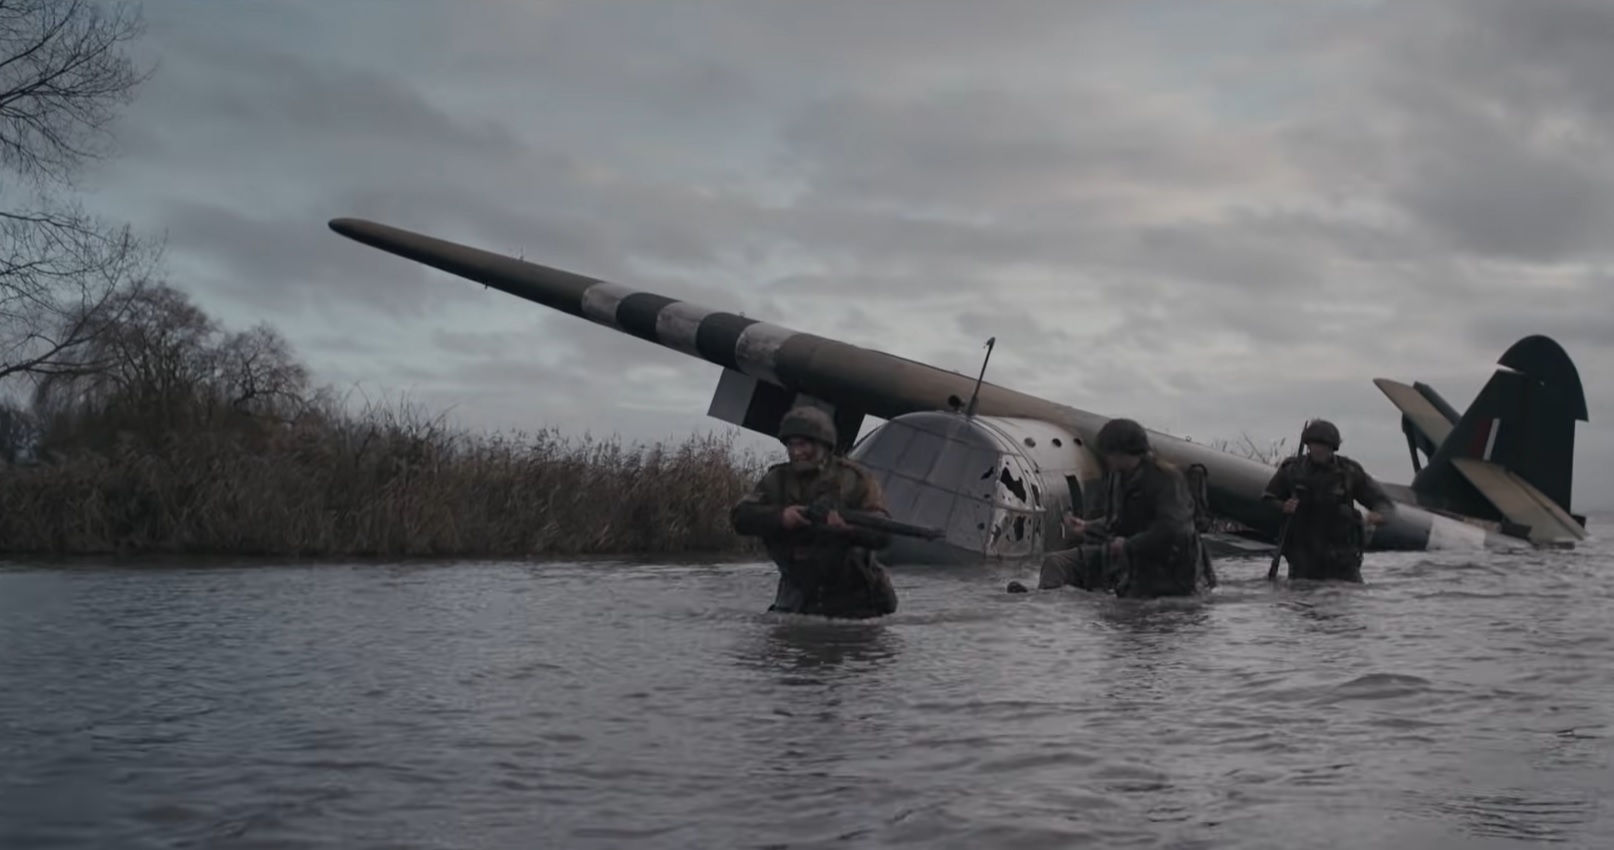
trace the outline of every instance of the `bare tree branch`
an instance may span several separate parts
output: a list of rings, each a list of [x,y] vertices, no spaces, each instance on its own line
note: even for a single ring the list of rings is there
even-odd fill
[[[0,0],[0,166],[24,178],[64,184],[84,161],[101,157],[106,151],[96,143],[111,141],[108,129],[118,107],[131,102],[135,88],[150,76],[151,71],[139,71],[121,49],[144,32],[138,9],[122,2],[104,5],[85,0]]]
[[[74,202],[60,198],[80,166],[105,154],[111,121],[150,73],[138,71],[122,48],[144,31],[137,9],[124,3],[101,4],[87,0],[0,0],[0,169],[21,181],[3,193],[7,209],[0,209],[0,381],[19,376],[37,379],[59,374],[81,374],[107,365],[82,355],[97,331],[116,325],[131,301],[117,296],[142,290],[160,260],[163,248],[135,237],[128,225],[117,226],[96,219]]]

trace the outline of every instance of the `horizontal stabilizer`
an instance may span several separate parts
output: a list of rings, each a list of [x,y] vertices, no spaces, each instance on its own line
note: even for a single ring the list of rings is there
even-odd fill
[[[1510,522],[1528,529],[1528,539],[1535,544],[1572,542],[1585,539],[1585,529],[1552,500],[1520,476],[1493,462],[1462,457],[1452,459],[1453,466]]]
[[[1450,433],[1455,423],[1443,413],[1422,393],[1412,386],[1386,378],[1375,378],[1374,383],[1417,428],[1436,450]]]

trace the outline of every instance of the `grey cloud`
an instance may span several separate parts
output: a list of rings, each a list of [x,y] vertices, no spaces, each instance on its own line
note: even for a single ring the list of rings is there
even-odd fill
[[[437,349],[451,354],[472,357],[493,357],[505,355],[510,347],[509,335],[505,333],[492,334],[483,332],[437,328],[432,333],[431,339]]]
[[[329,301],[329,291],[350,291],[356,286],[374,290],[367,302],[372,309],[400,316],[423,316],[421,296],[429,271],[419,266],[396,268],[392,275],[377,279],[374,261],[333,238],[320,219],[257,218],[236,208],[189,202],[170,203],[166,215],[172,249],[209,262],[219,270],[213,282],[221,293],[288,318],[307,317]]]
[[[1614,281],[1608,289],[1596,292],[1567,294],[1555,299],[1538,301],[1522,309],[1478,316],[1469,322],[1466,338],[1471,345],[1494,351],[1494,356],[1500,356],[1508,345],[1527,335],[1544,334],[1556,340],[1577,363],[1585,382],[1614,366]]]
[[[606,277],[624,275],[628,268],[620,251],[620,239],[583,216],[566,212],[564,205],[534,210],[511,205],[497,194],[478,190],[478,181],[462,182],[438,176],[423,176],[405,184],[383,187],[365,187],[334,194],[317,214],[310,210],[309,219],[316,219],[327,240],[334,240],[378,269],[383,264],[400,268],[416,265],[337,236],[324,228],[327,217],[349,216],[369,219],[483,249],[592,276]],[[568,191],[565,179],[551,172],[547,181],[559,194]]]
[[[607,397],[624,403],[651,400],[684,407],[693,398],[701,409],[715,386],[719,367],[687,355],[578,318],[559,314],[534,306],[532,322],[522,329],[477,331],[439,328],[431,335],[438,349],[453,356],[444,359],[439,379],[448,384],[493,388],[509,384],[513,391],[549,398],[563,404],[584,394],[594,398]],[[654,371],[662,377],[644,377]]]
[[[1331,6],[1324,22],[1289,45],[1250,47],[1238,73],[1283,71],[1283,83],[1232,104],[1198,99],[1197,79],[1180,79],[1171,99],[1152,96],[1129,73],[1192,38],[1196,78],[1212,45],[1277,31],[1197,12],[1192,25],[1144,30],[1159,8],[1112,18],[1116,3],[1027,2],[1013,11],[960,1],[790,5],[691,1],[673,6],[578,3],[283,5],[165,14],[164,67],[131,111],[130,189],[169,226],[174,252],[207,271],[210,289],[311,324],[373,314],[396,353],[348,361],[346,375],[403,376],[472,416],[550,418],[571,402],[600,422],[644,404],[700,417],[717,368],[350,242],[324,229],[330,216],[357,215],[911,357],[974,375],[985,335],[1001,336],[989,378],[1075,404],[1179,421],[1184,428],[1226,437],[1331,410],[1354,442],[1404,466],[1393,409],[1368,382],[1375,371],[1436,375],[1495,356],[1519,334],[1547,330],[1571,347],[1595,396],[1599,294],[1538,295],[1544,267],[1603,258],[1610,211],[1611,52],[1592,49],[1607,10],[1588,2],[1377,4],[1371,16]],[[1359,369],[1361,377],[1335,385],[1291,370],[1332,349],[1329,374]],[[1242,334],[1245,354],[1204,354]]]
[[[372,352],[376,349],[377,344],[348,336],[329,335],[309,337],[308,343],[312,348],[327,354],[350,355],[360,355]]]
[[[1116,218],[1127,212],[1127,194],[1154,187],[1232,179],[1251,166],[1217,144],[1184,144],[1171,132],[1175,127],[1129,106],[1120,92],[1071,88],[1055,97],[988,89],[951,90],[927,96],[859,94],[835,96],[811,105],[782,129],[789,149],[785,161],[804,172],[814,192],[845,200],[898,201],[903,205],[941,205],[997,216],[1002,210],[1044,212],[1052,205],[1070,209],[1088,203],[1116,209]]]
[[[1538,261],[1608,258],[1605,235],[1614,218],[1614,57],[1606,50],[1614,16],[1607,4],[1560,0],[1524,4],[1466,0],[1380,6],[1345,32],[1365,45],[1349,52],[1358,78],[1345,100],[1325,104],[1325,112],[1289,130],[1295,156],[1399,207],[1415,225],[1454,249],[1479,255]]]
[[[1408,153],[1405,182],[1391,191],[1394,198],[1459,248],[1478,254],[1540,261],[1579,255],[1590,258],[1608,258],[1605,236],[1614,220],[1614,157],[1602,152],[1590,159],[1542,150],[1521,135],[1517,126],[1499,126],[1501,120],[1448,108],[1438,121],[1427,111],[1419,144]]]
[[[492,4],[481,7],[484,14],[466,17],[452,25],[460,38],[473,39],[481,49],[456,53],[452,66],[462,73],[495,78],[514,73],[529,81],[535,104],[556,106],[559,98],[595,97],[610,101],[630,98],[657,119],[681,121],[732,118],[735,107],[760,97],[754,82],[743,68],[703,50],[667,50],[668,43],[698,44],[710,39],[710,32],[701,32],[700,2],[611,7],[596,3],[553,3],[537,8],[529,4]]]
[[[1035,311],[1009,308],[984,309],[978,307],[961,309],[955,316],[954,323],[962,334],[969,338],[983,339],[989,336],[1000,337],[1005,341],[1013,340],[1016,347],[1022,350],[1033,347],[1045,351],[1053,351],[1067,347],[1074,348],[1080,343],[1070,332],[1056,327],[1050,327],[1037,319]]]
[[[1614,42],[1614,9],[1599,0],[1542,0],[1525,4],[1495,0],[1445,0],[1421,5],[1425,8],[1402,10],[1388,21],[1421,23],[1423,32],[1440,31],[1449,37],[1433,42],[1419,38],[1426,50],[1414,53],[1407,43],[1408,59],[1420,67],[1429,68],[1473,94],[1483,92],[1530,116],[1563,109],[1575,110],[1606,124],[1614,115],[1614,57],[1607,48]],[[1416,37],[1416,29],[1397,27],[1403,38]]]
[[[781,288],[810,281],[825,292],[967,291],[994,287],[1000,269],[1036,268],[1067,277],[1094,294],[1137,302],[1164,286],[1199,285],[1194,297],[1225,305],[1236,290],[1274,292],[1326,288],[1335,282],[1326,271],[1334,261],[1405,263],[1428,255],[1429,241],[1340,212],[1330,217],[1320,207],[1263,209],[1249,202],[1214,215],[1152,219],[1149,208],[1160,201],[1149,192],[1195,202],[1195,191],[1238,197],[1241,179],[1261,180],[1272,162],[1229,141],[1192,136],[1164,119],[1144,119],[1129,112],[1125,101],[1092,95],[1093,109],[1076,110],[1082,121],[1069,121],[1042,103],[1012,94],[976,90],[924,99],[850,97],[817,106],[792,121],[790,160],[806,173],[811,192],[793,209],[778,215],[772,233],[817,256],[826,253],[848,272],[809,273],[776,282]],[[1369,279],[1352,288],[1386,288],[1394,282]]]
[[[394,206],[373,196],[298,215],[270,215],[233,206],[177,201],[167,205],[164,217],[172,249],[209,262],[219,270],[212,283],[219,293],[288,318],[305,318],[347,306],[399,318],[419,319],[447,303],[469,301],[479,289],[473,284],[337,236],[325,225],[329,216],[349,214],[417,224],[418,228],[447,238],[466,233],[501,233],[513,239],[516,234],[505,223],[515,218],[471,195],[434,195],[432,204]],[[588,246],[585,230],[537,232],[527,235],[546,236],[575,251]],[[408,210],[406,215],[387,216],[388,209]]]
[[[335,61],[321,62],[318,68],[289,52],[231,46],[197,47],[193,58],[220,72],[198,93],[193,105],[199,118],[225,126],[260,125],[271,132],[264,141],[275,140],[278,127],[280,142],[304,135],[309,128],[318,128],[321,136],[380,141],[475,155],[508,156],[521,150],[525,144],[505,125],[456,117],[434,104],[423,93],[398,78]]]
[[[457,116],[403,77],[368,66],[362,60],[325,53],[316,59],[298,51],[302,45],[268,43],[252,31],[227,26],[204,6],[158,4],[150,14],[158,38],[160,61],[157,76],[146,86],[127,120],[154,146],[199,141],[222,157],[230,155],[235,144],[259,149],[289,144],[344,150],[341,146],[366,145],[372,151],[403,147],[469,155],[509,156],[526,146],[507,125]],[[142,119],[166,110],[183,111],[185,122],[147,122]],[[251,22],[274,10],[239,7]],[[304,20],[309,29],[319,28],[318,20]],[[251,169],[251,162],[236,159],[241,168]]]
[[[875,336],[891,333],[893,329],[889,323],[869,311],[857,306],[848,306],[841,311],[842,317],[836,322],[836,326],[842,329],[844,333],[866,336]]]
[[[1207,238],[1186,227],[1159,226],[1141,239],[1115,227],[1100,227],[1107,205],[1051,208],[1043,201],[1012,209],[1021,219],[996,225],[908,219],[850,210],[826,193],[815,206],[765,211],[743,198],[649,186],[628,176],[613,180],[587,180],[580,152],[523,151],[511,145],[444,161],[443,177],[422,174],[417,155],[398,152],[378,158],[332,148],[327,166],[308,165],[308,173],[329,174],[330,191],[347,193],[308,218],[336,213],[373,217],[455,238],[605,278],[632,282],[634,257],[693,270],[744,262],[770,240],[796,244],[801,253],[818,258],[839,255],[848,271],[817,282],[815,288],[828,293],[830,281],[862,289],[883,259],[891,267],[885,291],[968,289],[993,282],[997,268],[1036,263],[1068,273],[1087,267],[1118,269],[1143,263],[1168,274],[1186,269],[1238,283],[1301,279],[1307,266],[1233,234]],[[1094,166],[1074,167],[1098,151],[1143,158],[1149,168],[1128,170],[1129,178],[1170,179],[1174,174],[1169,148],[1148,140],[1170,134],[1113,129],[1095,134],[1097,148],[1072,151],[1040,168],[1020,167],[1018,185],[1025,189],[1045,180],[1049,170],[1094,177]],[[424,152],[437,140],[447,149],[463,141],[432,131],[443,123],[422,99],[399,95],[396,109],[373,110],[380,130],[371,135],[379,146],[395,135]],[[342,100],[343,92],[408,92],[404,85],[322,85],[323,72],[278,53],[241,51],[262,72],[290,60],[296,86],[317,89],[345,115],[363,117],[372,113],[359,101]],[[960,105],[1002,114],[1001,126],[1012,128],[1045,113],[1038,105],[973,96]],[[273,118],[268,112],[224,113],[240,131]],[[954,167],[946,173],[984,191],[1002,174],[969,179],[969,167]],[[1087,117],[1125,123],[1125,112],[1112,105]],[[192,61],[221,61],[234,53],[196,49]],[[867,151],[901,151],[902,136],[866,146]],[[418,132],[404,133],[404,115],[420,117]],[[240,251],[239,274],[249,275],[248,254]],[[966,114],[958,131],[984,124]],[[901,125],[879,124],[871,141]],[[288,156],[265,150],[267,159],[292,164]],[[522,173],[524,186],[511,186],[508,174]],[[928,106],[926,114],[945,116],[949,112]],[[333,70],[337,83],[351,74]],[[398,297],[401,287],[389,287],[388,296]],[[200,100],[229,99],[228,92]]]
[[[1206,293],[1212,284],[1221,284],[1215,289],[1222,291],[1229,287],[1266,291],[1306,289],[1318,285],[1323,279],[1319,272],[1316,251],[1305,251],[1292,239],[1235,221],[1193,225],[1145,226],[1140,229],[1135,250],[1130,253],[1134,268],[1155,270]]]
[[[547,350],[528,359],[519,353],[524,341],[504,335],[502,348],[494,335],[480,353],[437,363],[416,394],[427,405],[442,407],[457,405],[472,409],[472,422],[500,427],[530,429],[548,424],[562,425],[575,432],[641,410],[640,422],[657,418],[699,424],[716,380],[716,368],[679,355],[672,378],[645,367],[656,365],[655,358],[625,356],[623,350],[608,350],[602,359],[599,351]],[[720,423],[704,418],[705,430]],[[604,339],[617,335],[595,328]]]
[[[1115,0],[1021,0],[1009,12],[968,0],[889,0],[875,5],[853,0],[819,0],[810,4],[758,3],[741,0],[682,0],[678,3],[604,4],[590,0],[568,2],[479,4],[485,15],[462,16],[455,29],[502,56],[524,57],[528,68],[546,70],[571,90],[611,95],[614,99],[658,99],[709,105],[724,102],[717,92],[747,93],[750,85],[811,90],[816,80],[865,84],[875,80],[888,86],[919,69],[954,69],[978,61],[1001,61],[1004,55],[1042,57],[1117,41],[1100,24],[1125,6]],[[670,89],[668,80],[684,84]]]

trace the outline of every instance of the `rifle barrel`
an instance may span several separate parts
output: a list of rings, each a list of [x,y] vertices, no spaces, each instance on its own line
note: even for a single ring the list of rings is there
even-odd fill
[[[862,527],[902,536],[918,537],[925,539],[937,539],[945,537],[945,530],[904,523],[880,514],[862,511],[840,510],[840,516],[849,525]],[[808,518],[817,523],[822,522],[828,511],[808,511]]]

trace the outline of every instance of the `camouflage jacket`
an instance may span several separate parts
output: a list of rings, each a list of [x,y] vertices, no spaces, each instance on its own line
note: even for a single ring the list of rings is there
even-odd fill
[[[1301,498],[1294,520],[1312,533],[1344,541],[1359,531],[1361,516],[1354,504],[1358,502],[1383,515],[1394,512],[1394,504],[1383,489],[1359,463],[1343,455],[1335,454],[1328,463],[1318,463],[1305,456],[1294,456],[1285,459],[1270,480],[1263,495],[1263,500],[1280,504],[1296,494]]]
[[[771,611],[825,615],[835,617],[869,617],[893,613],[898,605],[897,593],[873,552],[890,544],[890,535],[864,528],[834,529],[818,525],[786,531],[782,523],[782,510],[792,504],[820,510],[840,509],[887,514],[879,484],[860,465],[835,456],[818,469],[798,473],[787,463],[770,467],[750,494],[731,510],[731,523],[738,534],[760,536],[781,577]]]
[[[1124,538],[1127,566],[1122,588],[1132,587],[1128,595],[1159,595],[1170,592],[1187,592],[1207,581],[1196,521],[1195,505],[1185,476],[1178,468],[1150,454],[1131,472],[1106,477],[1105,517],[1088,523],[1087,534],[1095,538]]]
[[[741,535],[761,537],[775,561],[780,563],[809,555],[804,549],[827,546],[841,548],[849,545],[872,549],[884,548],[891,541],[888,534],[860,528],[829,531],[813,528],[786,530],[782,524],[782,510],[791,504],[824,509],[841,509],[887,514],[882,491],[874,478],[855,462],[836,456],[829,459],[822,468],[801,472],[794,471],[789,463],[776,464],[767,470],[751,493],[734,506],[731,512],[731,525]]]

